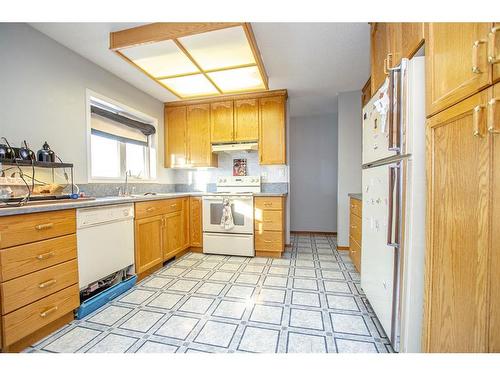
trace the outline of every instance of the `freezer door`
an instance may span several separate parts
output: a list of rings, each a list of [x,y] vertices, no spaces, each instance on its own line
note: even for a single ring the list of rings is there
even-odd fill
[[[400,207],[398,203],[398,190],[400,186],[398,182],[401,162],[392,164],[363,169],[362,180],[363,191],[362,226],[362,260],[361,285],[384,330],[394,346],[396,340],[395,333],[395,327],[398,316],[395,312],[397,308],[398,278],[398,248],[400,220],[398,213]]]
[[[362,154],[363,164],[368,164],[380,160],[401,154],[402,136],[402,118],[401,114],[402,102],[402,74],[404,66],[392,71],[384,84],[363,109],[363,156]]]

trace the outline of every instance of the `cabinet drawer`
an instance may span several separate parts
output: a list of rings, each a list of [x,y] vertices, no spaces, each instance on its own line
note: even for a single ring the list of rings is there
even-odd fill
[[[284,251],[283,232],[274,232],[264,231],[261,233],[255,233],[255,250],[264,251],[275,251],[280,252]]]
[[[255,200],[255,207],[256,209],[265,210],[279,210],[283,209],[283,199],[280,197],[256,197]]]
[[[78,283],[78,269],[77,260],[75,259],[70,261],[41,270],[9,281],[2,283],[0,288],[3,301],[2,314],[6,314],[30,303],[38,300],[62,289]]]
[[[12,247],[0,251],[0,281],[5,281],[61,263],[73,259],[77,257],[77,243],[75,234],[64,236],[29,244]]]
[[[76,232],[76,217],[75,210],[62,210],[57,211],[0,217],[0,248],[4,248],[33,242],[56,237]]]
[[[74,285],[48,296],[40,300],[6,315],[2,316],[3,335],[4,339],[3,343],[6,347],[12,344],[70,312],[79,306],[79,294],[78,285]]]
[[[359,243],[352,237],[350,237],[350,256],[353,263],[358,271],[359,272],[361,272],[361,247]]]
[[[135,203],[135,219],[140,219],[164,214],[166,211],[165,207],[164,200],[160,200],[156,201],[152,201],[142,202]]]
[[[351,214],[350,217],[350,236],[354,238],[359,243],[361,242],[362,234],[362,222],[360,217],[353,214]]]
[[[355,215],[359,217],[363,216],[362,215],[362,201],[354,198],[350,198],[350,212]]]
[[[277,211],[263,210],[260,214],[256,215],[255,223],[255,227],[256,231],[260,232],[265,231],[283,231],[283,215],[282,211]]]
[[[177,212],[182,210],[182,199],[184,198],[178,198],[174,199],[169,199],[164,201],[165,207],[165,213],[170,213]]]

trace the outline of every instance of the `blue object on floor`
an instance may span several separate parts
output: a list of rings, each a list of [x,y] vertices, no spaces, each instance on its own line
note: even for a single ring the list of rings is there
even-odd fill
[[[137,280],[137,275],[134,275],[128,279],[121,282],[99,293],[94,296],[83,302],[77,310],[76,315],[76,319],[81,319],[98,309],[113,299],[122,294],[134,286]]]

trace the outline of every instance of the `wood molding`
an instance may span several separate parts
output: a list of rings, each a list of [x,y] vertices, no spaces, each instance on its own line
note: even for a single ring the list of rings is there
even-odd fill
[[[201,247],[190,247],[188,250],[188,251],[198,253],[203,253],[203,248]]]
[[[159,263],[143,272],[139,274],[137,274],[138,278],[137,277],[137,282],[141,281],[141,280],[155,272],[163,267],[163,263]]]
[[[337,250],[344,251],[349,251],[350,249],[350,247],[346,246],[337,246]]]
[[[259,49],[250,23],[245,23],[242,25],[256,61],[258,68],[264,83],[266,89],[269,89],[267,72],[266,72],[264,64],[262,60],[261,54]]]
[[[207,97],[196,99],[192,99],[182,100],[164,103],[166,107],[173,107],[191,105],[206,104],[226,100],[232,100],[251,99],[268,97],[279,96],[283,96],[287,98],[287,89],[280,89],[274,90],[249,92],[238,94],[229,94]]]
[[[241,25],[245,25],[243,23],[233,22],[159,22],[140,26],[110,33],[110,49],[114,51],[124,48],[182,37]]]
[[[324,231],[292,231],[289,233],[296,234],[310,234],[327,235],[337,235],[337,232],[335,231],[330,232]]]
[[[270,251],[255,251],[255,256],[258,257],[264,257],[277,258],[281,258],[282,254],[282,252]]]

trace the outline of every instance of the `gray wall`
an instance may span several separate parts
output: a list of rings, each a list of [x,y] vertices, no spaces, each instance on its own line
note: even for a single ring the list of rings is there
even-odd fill
[[[325,231],[332,232],[337,231],[337,159],[338,155],[337,132],[337,114],[328,114],[319,116],[296,117],[290,119],[290,181],[291,231]]]
[[[14,146],[18,146],[25,138],[36,151],[46,139],[51,146],[64,160],[75,164],[75,183],[87,183],[86,109],[86,89],[89,89],[158,119],[158,181],[170,182],[171,172],[161,167],[163,156],[163,104],[155,99],[25,24],[12,24],[0,23],[0,136],[6,136]]]
[[[349,200],[348,193],[361,193],[361,187],[362,144],[361,91],[339,93],[338,116],[338,212],[337,225],[338,237],[337,241],[339,246],[349,246]]]

